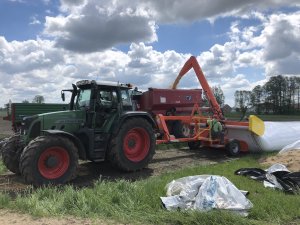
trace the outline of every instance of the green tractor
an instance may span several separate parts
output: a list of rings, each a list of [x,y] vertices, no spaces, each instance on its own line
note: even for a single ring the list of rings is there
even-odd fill
[[[24,118],[20,133],[13,136],[5,143],[2,149],[2,154],[3,162],[10,171],[22,175],[27,183],[37,186],[51,184],[63,184],[75,178],[78,166],[78,160],[90,160],[96,162],[108,160],[116,167],[125,171],[135,171],[146,167],[153,156],[155,152],[155,137],[156,123],[148,112],[135,111],[135,104],[131,97],[131,85],[109,82],[99,82],[86,80],[82,80],[73,85],[73,89],[62,91],[62,99],[65,100],[65,92],[68,91],[72,93],[70,101],[70,109],[65,111],[45,113]]]

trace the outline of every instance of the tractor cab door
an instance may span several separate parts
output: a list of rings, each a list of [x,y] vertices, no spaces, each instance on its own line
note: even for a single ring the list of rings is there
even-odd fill
[[[96,96],[95,105],[95,114],[93,126],[93,139],[90,145],[90,151],[89,155],[91,160],[97,161],[101,161],[105,159],[106,149],[107,149],[110,136],[111,127],[116,120],[119,114],[118,111],[118,101],[117,90],[111,87],[98,87],[98,91]]]
[[[101,131],[104,132],[109,132],[111,126],[117,114],[118,110],[118,102],[117,91],[116,89],[108,88],[101,88],[98,93],[97,95],[95,113],[96,111],[95,124],[95,130]]]

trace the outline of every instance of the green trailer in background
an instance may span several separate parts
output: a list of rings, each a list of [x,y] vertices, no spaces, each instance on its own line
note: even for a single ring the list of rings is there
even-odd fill
[[[2,119],[11,121],[12,125],[12,130],[17,133],[20,129],[23,118],[29,116],[50,112],[63,111],[69,109],[69,105],[68,104],[48,103],[41,104],[35,103],[12,103],[8,105],[7,112],[7,116]]]

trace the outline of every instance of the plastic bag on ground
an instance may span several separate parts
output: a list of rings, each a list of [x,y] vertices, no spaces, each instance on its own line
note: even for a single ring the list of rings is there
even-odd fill
[[[236,175],[241,175],[248,176],[253,179],[261,181],[263,181],[265,187],[276,188],[287,192],[296,194],[300,192],[300,172],[297,172],[291,173],[284,165],[280,164],[274,164],[266,170],[265,171],[259,168],[242,168],[236,171],[235,172]]]
[[[247,199],[243,193],[234,186],[227,178],[219,176],[209,175],[201,175],[197,176],[193,176],[181,178],[177,180],[170,182],[167,186],[167,197],[160,197],[163,204],[168,210],[177,209],[190,209],[203,211],[207,211],[213,209],[224,209],[233,211],[238,213],[242,215],[247,215],[247,210],[253,207],[252,203]]]

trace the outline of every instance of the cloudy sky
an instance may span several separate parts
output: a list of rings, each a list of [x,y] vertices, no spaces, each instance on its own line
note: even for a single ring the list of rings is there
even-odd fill
[[[249,90],[258,84],[262,84],[271,76],[280,74],[293,75],[300,75],[300,0],[250,0],[244,1],[235,0],[109,0],[0,0],[0,88],[1,94],[0,107],[11,99],[14,103],[26,99],[31,101],[35,95],[44,95],[46,102],[60,102],[60,90],[81,79],[109,80],[132,83],[145,91],[148,87],[169,88],[185,61],[192,55],[196,56],[211,86],[220,85],[225,94],[225,102],[233,106],[234,101],[234,91],[240,89]],[[179,84],[179,88],[200,88],[194,73],[189,73]]]

